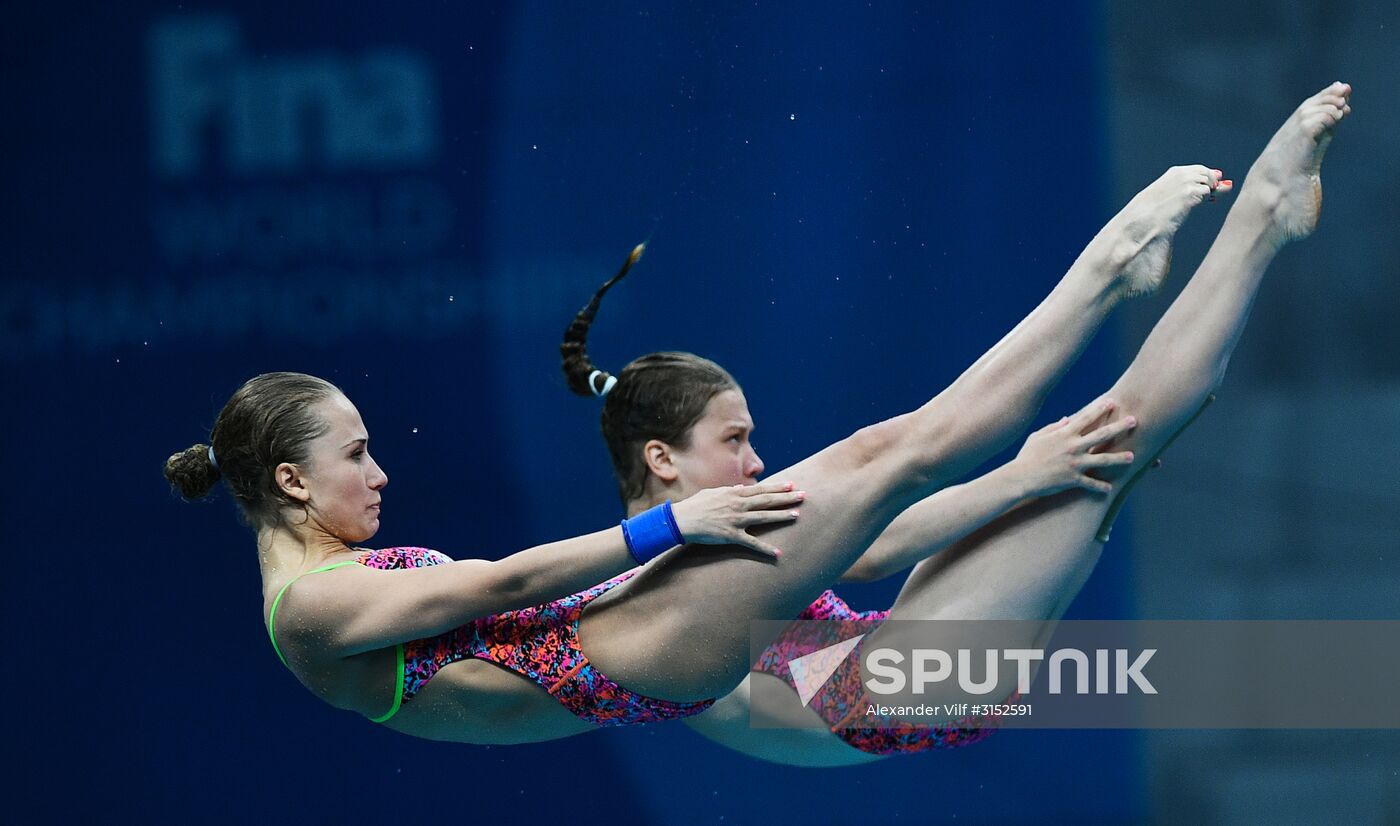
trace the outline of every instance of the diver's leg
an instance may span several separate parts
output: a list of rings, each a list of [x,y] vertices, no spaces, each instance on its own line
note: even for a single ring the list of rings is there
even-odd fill
[[[1283,243],[1306,236],[1316,224],[1320,201],[1319,166],[1335,125],[1349,112],[1349,87],[1336,83],[1304,102],[1274,136],[1253,167],[1219,235],[1196,274],[1152,332],[1135,359],[1108,395],[1119,401],[1121,410],[1136,416],[1140,424],[1109,450],[1132,449],[1139,458],[1133,467],[1116,473],[1115,488],[1125,487],[1200,411],[1221,379],[1245,322],[1265,269]],[[893,608],[893,618],[1058,619],[1086,580],[1101,552],[1100,528],[1115,499],[1080,490],[1063,493],[1016,510],[918,566],[910,576]]]
[[[1338,83],[1305,100],[1278,131],[1251,168],[1242,189],[1219,234],[1194,277],[1152,331],[1130,368],[1109,392],[1142,423],[1122,443],[1144,455],[1149,454],[1137,446],[1150,444],[1179,429],[1221,380],[1249,312],[1266,267],[1286,242],[1307,236],[1316,225],[1321,205],[1320,164],[1335,127],[1349,111],[1350,86]]]
[[[1131,449],[1138,457],[1134,465],[1111,474],[1118,494],[1200,410],[1220,380],[1245,322],[1266,267],[1285,242],[1306,236],[1316,224],[1320,202],[1319,167],[1335,126],[1349,111],[1349,87],[1337,83],[1305,101],[1279,129],[1251,169],[1236,203],[1198,271],[1152,332],[1131,365],[1109,394],[1140,424],[1107,450]],[[1113,498],[1074,489],[1019,508],[917,568],[894,607],[893,618],[1036,619],[1045,621],[1029,645],[1042,644],[1092,571],[1104,546],[1096,538]],[[813,546],[784,538],[779,541],[797,555]],[[822,529],[817,520],[809,520],[804,527]],[[835,533],[816,541],[841,540]],[[766,616],[797,615],[794,611]]]

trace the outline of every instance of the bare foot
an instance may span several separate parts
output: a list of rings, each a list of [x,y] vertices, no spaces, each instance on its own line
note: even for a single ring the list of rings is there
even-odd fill
[[[1109,243],[1118,275],[1121,294],[1128,297],[1154,292],[1163,282],[1170,266],[1173,238],[1192,208],[1206,200],[1231,190],[1234,182],[1223,179],[1221,171],[1198,165],[1171,167],[1159,178],[1135,196],[1106,226],[1094,241]]]
[[[1322,201],[1320,166],[1336,125],[1350,113],[1349,97],[1352,90],[1348,84],[1336,82],[1304,101],[1276,133],[1250,169],[1241,198],[1264,207],[1272,230],[1270,234],[1278,245],[1308,236],[1316,228]]]

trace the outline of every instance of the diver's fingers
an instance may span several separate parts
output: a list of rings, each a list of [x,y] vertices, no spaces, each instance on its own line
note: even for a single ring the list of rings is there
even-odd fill
[[[1122,435],[1137,426],[1136,416],[1128,416],[1100,427],[1081,438],[1076,446],[1081,450],[1086,450],[1106,443]]]
[[[772,493],[748,496],[740,500],[737,505],[745,511],[760,511],[792,507],[805,501],[806,491],[787,491],[779,493]]]

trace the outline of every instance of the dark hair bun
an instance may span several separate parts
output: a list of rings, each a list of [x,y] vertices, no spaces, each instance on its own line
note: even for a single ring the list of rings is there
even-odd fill
[[[220,474],[209,459],[209,444],[199,444],[170,456],[165,465],[164,474],[174,490],[186,501],[202,499],[208,496],[219,480]]]

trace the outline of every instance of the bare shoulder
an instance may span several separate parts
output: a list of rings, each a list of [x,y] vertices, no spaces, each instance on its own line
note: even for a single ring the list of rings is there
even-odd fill
[[[347,565],[340,568],[292,578],[282,583],[277,583],[265,608],[265,617],[279,645],[304,643],[315,638],[324,639],[326,632],[338,624],[343,606],[354,601],[363,590],[372,585],[371,578],[378,571],[358,565]]]

